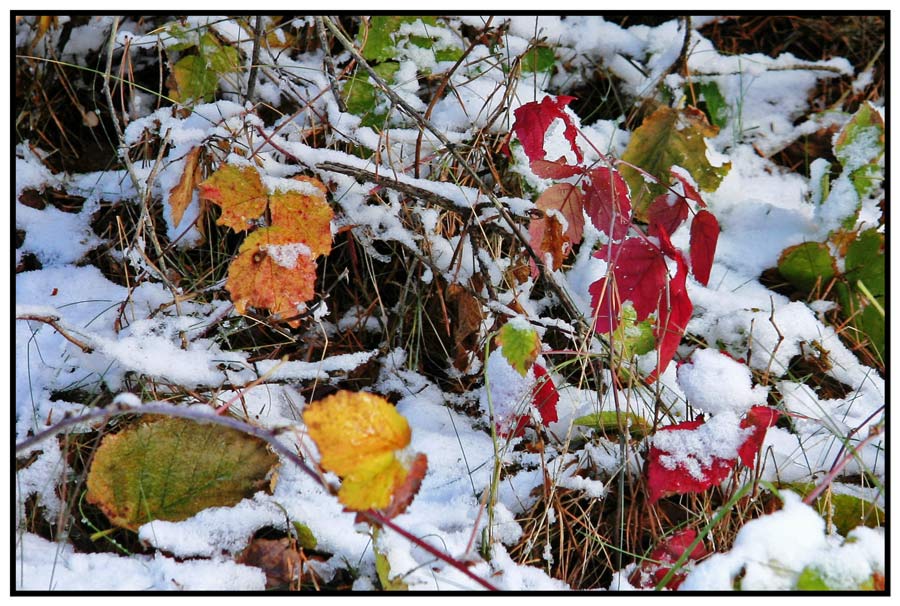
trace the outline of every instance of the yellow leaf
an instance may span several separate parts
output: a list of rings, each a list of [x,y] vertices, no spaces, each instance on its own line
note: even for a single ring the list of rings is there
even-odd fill
[[[221,207],[221,214],[216,224],[227,226],[235,231],[247,230],[265,211],[267,203],[267,192],[256,169],[250,166],[240,167],[232,165],[224,165],[199,185],[201,198],[211,201]]]
[[[298,176],[295,180],[308,184],[308,194],[295,191],[277,192],[269,197],[269,207],[272,225],[281,227],[290,231],[299,242],[303,242],[310,248],[312,255],[327,254],[331,251],[332,236],[330,226],[333,215],[333,211],[326,201],[325,196],[327,190],[321,182],[313,178]]]
[[[342,391],[308,406],[303,414],[303,419],[321,455],[321,467],[336,474],[344,480],[337,497],[347,508],[358,511],[387,508],[406,480],[409,473],[407,466],[398,458],[396,452],[410,445],[411,433],[407,422],[385,398],[370,394]]]
[[[243,314],[248,306],[267,309],[293,327],[299,326],[299,320],[293,319],[301,311],[301,305],[313,298],[314,292],[316,264],[310,255],[309,247],[297,241],[293,233],[283,228],[274,226],[255,231],[244,240],[237,256],[230,265],[226,287],[238,312]]]
[[[169,192],[169,200],[172,216],[173,225],[177,227],[180,222],[187,207],[190,203],[192,199],[194,190],[200,177],[199,164],[199,160],[201,148],[199,146],[194,148],[186,155],[184,169],[181,177],[179,181]]]

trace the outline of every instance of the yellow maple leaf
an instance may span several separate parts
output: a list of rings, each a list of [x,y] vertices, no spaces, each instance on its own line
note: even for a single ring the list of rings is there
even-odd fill
[[[341,391],[307,407],[303,413],[303,419],[320,452],[322,468],[335,473],[343,479],[337,498],[350,510],[386,509],[394,498],[406,499],[404,506],[413,498],[404,489],[410,475],[409,468],[397,455],[397,451],[408,447],[412,434],[407,422],[385,398],[371,394]],[[417,489],[425,470],[423,464],[414,481],[413,495]]]
[[[199,185],[201,198],[219,205],[222,211],[217,224],[226,226],[237,232],[249,229],[264,212],[268,201],[267,191],[256,169],[250,166],[239,167],[232,165],[224,165]]]
[[[293,327],[299,326],[299,320],[293,319],[302,309],[303,304],[314,297],[316,263],[311,256],[309,246],[297,241],[293,233],[283,228],[275,226],[254,231],[243,241],[238,254],[229,267],[228,278],[226,285],[238,313],[244,314],[247,306],[267,309]]]
[[[272,225],[281,227],[291,231],[297,241],[305,243],[310,249],[313,255],[328,254],[331,249],[332,238],[330,226],[334,213],[325,198],[326,188],[321,182],[313,178],[298,176],[295,180],[308,184],[308,192],[293,191],[280,191],[271,195],[269,199],[269,207]]]

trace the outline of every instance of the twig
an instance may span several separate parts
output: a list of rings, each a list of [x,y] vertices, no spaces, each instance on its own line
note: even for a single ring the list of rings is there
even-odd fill
[[[254,95],[258,71],[257,68],[259,61],[260,47],[260,43],[262,35],[262,16],[259,15],[255,17],[253,47],[252,47],[250,71],[249,72],[246,99],[251,102]]]
[[[95,346],[86,342],[76,338],[71,334],[67,328],[62,325],[58,316],[48,316],[32,314],[24,314],[20,315],[16,314],[16,320],[33,321],[41,322],[49,325],[56,330],[59,334],[82,350],[83,352],[88,354],[93,353]]]
[[[335,65],[329,47],[324,23],[321,16],[316,16],[315,19],[318,35],[323,52],[325,66],[331,89],[339,110],[342,112],[347,112],[347,108],[338,87]]]
[[[546,268],[544,262],[531,246],[528,235],[519,227],[500,200],[494,195],[475,169],[469,165],[452,142],[436,127],[396,94],[362,56],[352,43],[329,17],[322,17],[323,21],[345,48],[368,73],[371,78],[388,98],[423,128],[428,129],[444,146],[470,177],[480,190],[491,202],[523,248],[534,261],[542,276],[556,295],[569,316],[577,323],[580,332],[589,333],[589,328],[577,307],[569,295],[556,280],[551,271]]]
[[[851,460],[857,457],[864,446],[882,434],[883,430],[883,425],[872,426],[867,437],[857,444],[855,448],[844,456],[841,460],[837,462],[814,490],[807,495],[803,500],[804,504],[811,505],[817,498],[835,479]]]
[[[112,25],[109,40],[107,47],[107,59],[104,74],[104,92],[109,109],[110,117],[117,135],[121,156],[137,193],[140,196],[143,190],[140,180],[135,171],[126,146],[123,131],[117,115],[116,114],[110,84],[112,77],[112,63],[115,46],[115,41],[119,23],[119,17],[114,17]]]
[[[278,439],[279,434],[291,428],[271,430],[249,424],[233,417],[214,415],[197,410],[156,403],[151,403],[135,406],[114,402],[111,406],[78,415],[67,415],[49,428],[16,444],[16,452],[23,451],[44,440],[58,435],[62,429],[94,420],[125,414],[158,415],[181,418],[224,426],[263,440],[276,452],[294,464],[304,473],[320,486],[333,495],[335,490],[311,467],[287,445]],[[432,546],[396,524],[382,513],[374,510],[360,511],[358,515],[375,525],[384,526],[399,534],[417,546],[456,569],[486,589],[496,591],[496,587],[472,572],[466,564]]]

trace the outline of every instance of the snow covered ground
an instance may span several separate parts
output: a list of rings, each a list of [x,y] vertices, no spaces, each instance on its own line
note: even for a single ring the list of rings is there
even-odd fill
[[[15,147],[15,223],[25,235],[14,262],[33,254],[42,268],[15,274],[15,316],[53,318],[59,331],[46,322],[19,319],[15,324],[15,441],[20,442],[64,416],[85,411],[88,403],[63,401],[56,394],[78,390],[122,390],[128,377],[178,386],[227,402],[240,391],[242,408],[261,427],[295,427],[279,439],[313,450],[299,417],[306,402],[299,388],[314,381],[337,384],[350,372],[374,361],[381,371],[369,391],[392,396],[412,429],[411,449],[428,455],[428,471],[412,505],[395,523],[455,559],[475,562],[469,570],[502,590],[570,590],[542,566],[517,564],[508,553],[524,534],[517,517],[530,509],[546,479],[599,500],[607,496],[606,481],[624,468],[640,474],[644,450],[623,461],[616,446],[597,436],[579,451],[569,447],[575,417],[616,409],[616,396],[638,415],[652,420],[658,396],[678,421],[710,414],[708,445],[675,446],[665,432],[656,440],[685,460],[706,446],[710,456],[733,458],[741,439],[735,421],[751,407],[774,400],[796,419],[791,428],[771,427],[763,442],[759,480],[782,484],[820,481],[842,452],[842,436],[855,429],[851,448],[884,418],[886,379],[859,360],[825,319],[826,302],[791,301],[762,284],[761,273],[775,266],[783,249],[805,241],[821,241],[857,207],[851,191],[835,186],[820,206],[811,202],[817,184],[776,164],[768,157],[825,124],[844,125],[849,115],[815,113],[808,100],[817,83],[840,76],[865,77],[842,58],[813,64],[791,56],[722,55],[696,30],[709,20],[695,17],[687,70],[716,84],[731,111],[718,136],[708,141],[708,156],[732,167],[716,191],[703,195],[722,228],[708,286],[689,278],[687,288],[695,310],[686,330],[692,341],[718,348],[681,347],[685,365],[670,365],[654,388],[615,389],[607,376],[604,394],[567,383],[549,351],[542,357],[560,391],[559,420],[551,425],[543,453],[515,447],[525,439],[492,440],[490,408],[500,417],[526,409],[534,374],[523,377],[494,354],[483,364],[474,358],[466,374],[489,378],[467,396],[445,393],[435,380],[409,367],[410,352],[394,346],[307,361],[251,361],[248,351],[233,350],[208,327],[237,320],[227,296],[178,302],[137,247],[112,247],[108,253],[146,279],[132,289],[113,282],[83,257],[104,244],[89,225],[100,204],[138,196],[126,171],[53,175],[42,162],[40,141]],[[506,283],[509,262],[465,247],[439,230],[437,210],[413,199],[419,229],[411,230],[400,209],[411,201],[385,189],[381,204],[370,203],[371,185],[320,166],[329,162],[396,177],[492,221],[497,213],[477,189],[428,179],[428,165],[419,178],[393,172],[414,158],[418,129],[397,116],[387,138],[335,104],[321,52],[265,54],[258,96],[271,105],[301,98],[308,108],[281,124],[266,123],[242,103],[227,101],[196,105],[187,115],[135,100],[124,142],[137,145],[146,132],[168,135],[169,147],[149,193],[164,204],[168,236],[184,249],[196,245],[202,236],[189,224],[201,211],[196,195],[177,228],[167,198],[184,171],[184,157],[193,147],[217,138],[253,149],[271,190],[301,171],[312,172],[331,187],[335,231],[349,227],[377,260],[376,242],[387,242],[433,261],[423,280],[433,280],[432,271],[455,272],[460,282],[479,272],[498,297],[484,313],[483,330],[514,309],[541,333],[562,321],[548,314],[548,300],[533,297],[534,282]],[[309,476],[283,461],[273,493],[260,492],[232,507],[211,508],[181,522],[153,521],[138,532],[152,555],[77,552],[67,541],[51,542],[26,530],[26,501],[35,494],[43,516],[53,524],[66,505],[54,487],[71,472],[56,440],[49,439],[16,454],[34,460],[15,475],[15,588],[22,590],[262,590],[267,582],[262,570],[233,561],[257,529],[299,521],[312,530],[327,561],[314,563],[322,583],[352,567],[355,590],[377,589],[376,551],[411,590],[479,590],[479,584],[389,529],[382,529],[373,545],[368,528]],[[603,63],[630,95],[647,94],[662,76],[672,91],[685,83],[669,69],[681,52],[684,32],[678,19],[656,26],[621,27],[598,16],[494,19],[509,28],[502,42],[511,55],[523,52],[535,36],[547,39],[563,68],[508,78],[508,69],[486,45],[476,45],[465,66],[449,78],[453,91],[431,107],[430,120],[453,142],[467,142],[481,130],[508,132],[513,110],[530,101],[571,91],[581,82],[587,66]],[[738,575],[747,590],[793,590],[803,569],[814,568],[832,588],[858,588],[875,573],[886,574],[884,528],[859,528],[846,537],[826,533],[826,521],[787,490],[783,509],[746,523],[731,548],[693,565],[680,589],[731,590]],[[554,274],[586,316],[591,315],[590,285],[605,273],[605,263],[590,256],[592,245],[605,237],[587,226],[581,253]],[[422,112],[415,73],[442,73],[453,65],[411,44],[397,46],[397,94]],[[831,360],[826,375],[846,388],[845,398],[824,398],[789,371],[790,361],[815,343]],[[73,31],[61,55],[76,64],[106,44],[113,18],[98,17]],[[601,120],[586,126],[570,114],[594,146],[581,149],[586,159],[598,159],[595,148],[620,155],[631,135],[620,122]],[[380,332],[377,313],[356,309],[336,318],[327,299],[314,309],[316,329],[335,334],[352,325]],[[841,474],[846,479],[871,473],[885,484],[884,433],[862,446]],[[21,192],[55,187],[87,199],[77,214],[25,206]],[[326,119],[337,138],[377,153],[366,160],[330,147],[311,146],[304,130]],[[253,40],[231,20],[190,16],[188,24],[210,28],[249,57]],[[128,42],[134,54],[169,43],[126,19],[119,24],[117,48]],[[429,34],[448,47],[465,47],[455,32],[462,24],[481,29],[483,19],[462,16],[435,34],[408,24],[401,35]],[[877,198],[863,199],[856,227],[879,227]],[[519,155],[515,168],[537,193],[548,187]],[[884,493],[856,484],[838,486],[884,507]],[[510,213],[523,217],[533,206],[532,199],[503,198]],[[631,563],[605,589],[630,590]],[[426,131],[420,155],[427,156],[443,145]],[[671,235],[674,246],[688,248],[689,232],[686,225]],[[492,488],[497,456],[510,471]],[[588,456],[596,467],[592,478],[576,472]],[[546,143],[568,149],[562,133],[556,129]],[[477,403],[475,416],[447,403]],[[150,176],[150,165],[133,167],[142,183]],[[757,384],[751,371],[769,373],[768,385]],[[490,559],[483,559],[482,540],[491,535]],[[494,488],[497,497],[489,516],[484,502]],[[232,152],[226,161],[247,164],[247,159]],[[655,354],[650,352],[640,367],[653,368]],[[278,74],[303,74],[301,79],[278,79]]]

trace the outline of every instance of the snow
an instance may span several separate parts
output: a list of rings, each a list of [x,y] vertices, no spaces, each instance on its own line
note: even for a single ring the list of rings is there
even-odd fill
[[[810,108],[810,92],[829,79],[850,76],[857,92],[871,84],[873,70],[855,73],[844,58],[808,63],[786,53],[725,55],[696,29],[711,18],[694,17],[688,66],[693,83],[715,83],[728,106],[727,122],[706,144],[709,162],[732,165],[719,188],[702,194],[722,228],[708,287],[687,279],[694,312],[676,359],[649,389],[600,367],[597,384],[582,385],[584,363],[605,350],[599,340],[565,341],[576,332],[542,282],[514,277],[520,260],[496,235],[510,235],[487,196],[454,171],[442,142],[393,107],[388,130],[359,127],[360,118],[338,109],[319,53],[292,48],[263,54],[257,89],[261,102],[303,108],[272,123],[230,90],[246,85],[246,75],[223,85],[224,99],[179,111],[137,92],[122,142],[136,152],[149,141],[167,137],[168,145],[148,193],[173,256],[193,254],[205,237],[193,225],[202,209],[195,193],[180,224],[174,226],[168,199],[193,148],[203,145],[205,168],[223,162],[257,166],[267,189],[319,196],[320,190],[290,177],[313,172],[328,186],[334,233],[352,231],[354,252],[380,280],[388,263],[403,255],[429,261],[406,282],[416,296],[454,282],[497,295],[489,301],[467,372],[450,369],[440,381],[421,369],[422,353],[392,321],[397,310],[326,296],[311,304],[309,332],[284,330],[292,357],[267,360],[252,343],[230,341],[251,322],[235,315],[222,281],[199,293],[163,284],[148,242],[136,237],[129,248],[90,227],[103,202],[137,215],[141,196],[127,170],[55,175],[40,140],[15,145],[15,229],[25,233],[14,263],[32,254],[42,267],[15,275],[16,316],[15,329],[15,439],[20,442],[61,418],[88,410],[81,393],[111,395],[115,404],[137,407],[151,398],[176,399],[180,405],[227,408],[227,414],[275,431],[279,442],[312,462],[318,454],[301,421],[314,386],[362,389],[390,397],[413,431],[408,453],[425,453],[429,467],[416,498],[395,523],[444,553],[473,563],[469,570],[503,590],[569,590],[546,572],[555,544],[536,542],[540,563],[515,563],[509,554],[548,484],[596,500],[607,498],[617,473],[639,478],[649,444],[663,450],[661,465],[686,469],[699,479],[713,458],[732,460],[749,432],[738,425],[749,407],[773,402],[791,421],[766,431],[758,478],[772,483],[819,482],[851,447],[858,450],[838,480],[871,474],[886,483],[885,434],[859,446],[885,414],[887,381],[843,342],[825,315],[834,302],[792,300],[765,287],[762,276],[789,245],[821,240],[859,209],[859,224],[878,225],[883,217],[876,195],[860,201],[849,174],[871,160],[872,133],[841,153],[845,169],[824,188],[829,162],[811,157],[808,178],[775,163],[775,155],[800,137],[846,123],[848,116]],[[322,484],[282,457],[274,487],[228,507],[209,508],[182,522],[153,521],[138,531],[147,554],[79,553],[65,541],[53,543],[25,530],[33,496],[51,525],[68,505],[57,486],[72,470],[58,440],[50,439],[17,453],[15,563],[17,590],[263,590],[263,571],[232,561],[258,530],[300,522],[311,528],[327,561],[315,564],[327,576],[352,568],[354,590],[376,589],[375,548],[413,590],[479,590],[473,580],[387,527],[374,537]],[[479,42],[449,79],[445,93],[431,108],[430,121],[463,153],[480,149],[472,142],[503,142],[522,103],[577,90],[599,71],[619,81],[627,104],[664,86],[678,101],[685,83],[679,74],[668,74],[685,38],[682,21],[622,27],[599,16],[496,16],[493,25],[507,28],[492,49]],[[732,590],[737,577],[743,590],[790,590],[804,568],[814,569],[834,588],[852,589],[886,567],[884,529],[856,528],[846,538],[826,534],[823,518],[784,490],[784,509],[745,523],[733,544],[694,566],[682,590]],[[523,415],[533,414],[534,371],[520,375],[496,347],[485,360],[479,357],[496,327],[507,321],[536,328],[547,343],[541,363],[550,370],[559,393],[558,421],[516,439],[501,436]],[[468,47],[456,33],[461,24],[483,29],[485,18],[462,15],[436,27],[404,23],[397,34],[396,93],[422,112],[429,106],[420,83],[439,81],[453,63],[436,61],[435,49]],[[622,454],[621,445],[572,422],[580,416],[619,409],[658,428],[704,414],[706,422],[694,431],[657,431]],[[608,268],[591,253],[607,239],[586,221],[583,241],[554,277],[587,319],[592,313],[589,288]],[[631,136],[623,117],[585,124],[567,107],[586,166],[622,155]],[[520,182],[495,195],[522,228],[539,194],[554,182],[534,176],[520,144],[512,138],[509,174]],[[138,70],[178,40],[139,21],[122,20],[116,42],[119,54],[127,41]],[[61,55],[65,61],[90,66],[107,41],[112,17],[95,17],[73,27]],[[189,33],[210,28],[248,56],[253,40],[232,19],[193,15],[184,22]],[[538,40],[549,45],[560,60],[551,74],[513,73],[513,60]],[[25,205],[22,192],[54,189],[86,198],[78,213]],[[792,369],[797,359],[816,354],[824,375],[845,388],[845,395],[824,394]],[[333,162],[393,179],[427,194],[413,197],[321,166]],[[309,359],[293,354],[309,334],[346,343],[351,335],[363,343],[353,352],[327,346]],[[546,133],[547,157],[577,160],[559,119]],[[267,247],[275,263],[291,268],[310,249],[301,243]],[[883,504],[883,490],[836,481],[832,488]],[[128,280],[89,261],[103,255],[128,269]],[[625,591],[634,563],[616,572],[610,588]],[[453,207],[474,221],[461,230],[446,220]],[[154,168],[152,160],[133,167],[142,189]],[[657,364],[652,351],[627,370],[639,373]],[[687,225],[672,234],[674,246],[689,249]],[[410,34],[433,38],[432,50],[408,42]],[[548,525],[559,524],[565,512],[545,508]],[[30,44],[17,23],[16,48]],[[96,429],[82,422],[72,432]]]

